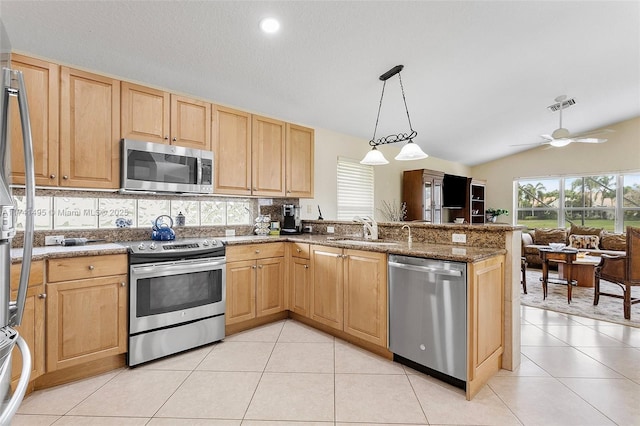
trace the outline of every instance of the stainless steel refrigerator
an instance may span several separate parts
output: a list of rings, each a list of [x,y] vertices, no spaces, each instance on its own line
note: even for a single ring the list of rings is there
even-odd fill
[[[32,254],[34,219],[32,212],[34,211],[35,186],[31,131],[24,80],[21,72],[10,69],[10,43],[3,24],[0,19],[0,168],[0,244],[0,425],[9,424],[23,398],[29,381],[32,363],[29,348],[15,328],[21,324],[26,297]],[[15,236],[17,213],[9,182],[11,161],[10,156],[11,141],[9,133],[10,125],[10,97],[17,97],[19,114],[22,128],[26,180],[25,191],[26,202],[23,252],[20,278],[16,301],[11,301],[10,267],[11,263],[11,240]],[[11,395],[11,376],[12,352],[15,346],[19,348],[22,358],[22,369],[19,382]]]

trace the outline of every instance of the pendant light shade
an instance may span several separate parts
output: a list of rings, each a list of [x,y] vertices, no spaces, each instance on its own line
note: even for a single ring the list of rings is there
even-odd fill
[[[394,159],[401,161],[416,160],[423,159],[428,157],[417,144],[410,140],[401,150],[399,154]]]
[[[404,90],[400,73],[404,66],[402,65],[397,65],[379,77],[383,84],[376,122],[374,129],[373,138],[368,142],[372,148],[360,163],[368,165],[383,165],[389,163],[381,152],[375,148],[379,145],[409,141],[394,159],[402,161],[423,159],[429,156],[416,144],[411,140],[416,137],[417,133],[412,127],[405,96]],[[399,133],[376,139],[376,135],[385,88],[387,80],[397,74],[398,76],[403,100],[409,126],[409,133]]]
[[[369,151],[360,163],[366,165],[384,165],[390,163],[378,149],[374,146],[373,149]]]

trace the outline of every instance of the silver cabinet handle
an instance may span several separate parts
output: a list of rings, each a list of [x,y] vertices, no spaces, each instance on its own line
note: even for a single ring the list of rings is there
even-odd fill
[[[63,175],[63,179],[67,180],[68,179],[68,175]]]
[[[310,268],[308,267],[310,266],[305,264],[304,267],[306,269]]]
[[[302,249],[298,248],[295,250],[299,253],[303,252],[302,251]]]
[[[55,174],[51,174],[50,177],[50,179],[55,179],[56,177],[56,175]]]
[[[96,268],[92,265],[89,265],[88,268],[89,270],[93,270]]]
[[[165,135],[164,138],[164,140],[169,140],[169,136],[167,135]]]
[[[45,293],[41,293],[43,294],[39,294],[38,297],[40,299],[45,299],[47,298],[47,294]]]
[[[254,266],[253,264],[252,269],[256,269],[257,268],[255,264]]]
[[[121,287],[125,287],[126,285],[126,283],[125,282],[121,282],[120,285]]]
[[[255,251],[256,254],[259,254],[260,252],[259,248],[258,250],[257,248]]]
[[[176,137],[173,137],[172,141],[175,141],[173,142],[177,141],[177,138]]]
[[[263,265],[259,265],[258,268],[262,269],[263,267]]]

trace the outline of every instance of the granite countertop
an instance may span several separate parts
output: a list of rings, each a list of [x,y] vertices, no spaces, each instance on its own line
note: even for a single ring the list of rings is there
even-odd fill
[[[331,235],[301,234],[302,235],[272,236],[248,236],[219,238],[229,246],[243,244],[270,242],[287,241],[324,245],[333,247],[380,252],[412,256],[464,262],[474,262],[486,259],[501,254],[506,254],[506,248],[480,248],[458,245],[437,244],[422,242],[413,242],[410,247],[406,240],[401,241],[395,240],[377,240],[379,243],[373,242],[352,243],[344,240],[361,240],[361,238]],[[394,243],[393,245],[383,243]]]
[[[228,246],[272,242],[287,242],[285,241],[324,245],[334,247],[386,253],[464,262],[474,262],[507,253],[505,248],[479,248],[461,245],[436,244],[423,242],[414,242],[410,247],[406,241],[377,240],[377,242],[368,242],[356,237],[310,234],[302,234],[300,235],[258,236],[215,237]],[[95,255],[126,254],[127,250],[124,241],[122,244],[114,243],[92,244],[81,246],[56,246],[34,247],[32,260],[40,260],[50,258],[58,258]],[[12,263],[19,263],[22,259],[22,248],[10,250]],[[344,240],[359,241],[356,243]]]

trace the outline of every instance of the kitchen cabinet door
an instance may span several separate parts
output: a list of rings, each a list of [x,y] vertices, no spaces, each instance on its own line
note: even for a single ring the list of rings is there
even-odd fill
[[[271,197],[285,195],[285,122],[255,115],[252,118],[252,195]]]
[[[256,261],[257,268],[256,271],[257,276],[256,283],[256,316],[259,317],[284,311],[285,310],[284,297],[284,257],[275,258],[261,259]]]
[[[309,198],[313,198],[314,192],[314,131],[313,129],[287,123],[286,128],[286,197]]]
[[[44,291],[44,261],[37,261],[32,263],[22,323],[16,330],[25,341],[30,351],[32,359],[32,367],[30,377],[30,382],[45,373],[45,301],[46,295]],[[15,386],[20,377],[22,366],[22,356],[18,349],[14,348],[12,355],[12,385]],[[11,299],[16,301],[21,264],[12,264],[10,273],[11,279]]]
[[[226,266],[226,301],[225,324],[229,325],[256,318],[256,264],[254,260],[228,262]]]
[[[252,171],[251,164],[252,159],[251,152],[251,114],[244,112],[216,105],[213,109],[213,136],[212,140],[215,166],[214,171],[214,193],[221,194],[244,195],[251,195],[251,175]]]
[[[385,254],[358,250],[345,250],[346,257],[344,277],[344,331],[352,335],[383,347],[387,346],[387,263]]]
[[[330,247],[312,245],[310,257],[311,263],[311,319],[336,329],[343,330],[343,299],[344,295],[343,284],[343,253],[342,249]]]
[[[171,94],[171,144],[179,146],[211,151],[211,104],[209,103],[177,95]]]
[[[33,143],[34,169],[36,185],[49,186],[58,186],[58,161],[59,97],[59,65],[17,54],[12,54],[11,61],[11,68],[22,72],[26,88]],[[18,106],[17,97],[10,97],[11,113],[10,121],[11,143],[11,162],[12,184],[25,184],[24,160],[22,130]]]
[[[114,189],[119,187],[120,137],[120,82],[114,79],[61,66],[60,129],[60,186],[72,187]]]
[[[147,142],[169,144],[170,126],[170,94],[167,92],[122,81],[121,92],[121,136],[125,139],[132,139]]]
[[[294,312],[305,317],[310,317],[310,260],[305,258],[291,257],[289,281],[291,297],[290,309]]]
[[[52,371],[127,352],[127,275],[117,275],[104,277],[52,283],[47,284],[46,314],[47,322],[47,372]]]

